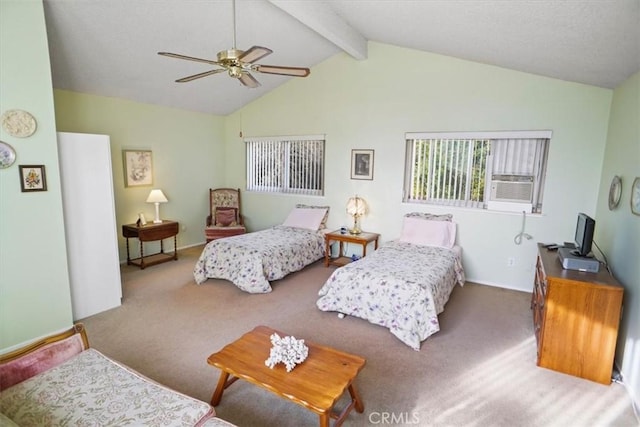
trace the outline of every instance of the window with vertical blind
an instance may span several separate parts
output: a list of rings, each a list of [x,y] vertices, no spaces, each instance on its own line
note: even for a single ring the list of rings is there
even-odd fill
[[[485,209],[506,210],[524,210],[537,213],[542,212],[542,200],[549,142],[552,131],[539,131],[405,133],[406,149],[405,180],[403,201]]]
[[[309,135],[307,136],[285,136],[246,138],[247,190],[261,192],[302,194],[309,195],[324,195],[324,157],[325,135]]]

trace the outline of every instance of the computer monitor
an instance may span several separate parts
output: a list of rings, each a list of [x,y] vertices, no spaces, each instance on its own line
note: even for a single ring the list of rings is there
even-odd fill
[[[575,235],[575,239],[576,249],[571,254],[583,257],[587,257],[591,251],[595,226],[595,220],[583,213],[578,213]]]

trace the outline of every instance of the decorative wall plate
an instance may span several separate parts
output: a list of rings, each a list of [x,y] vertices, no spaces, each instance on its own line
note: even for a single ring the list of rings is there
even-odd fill
[[[36,131],[36,120],[29,112],[22,110],[14,109],[12,110],[8,110],[3,114],[1,119],[2,123],[2,126],[11,136],[23,138],[31,136]]]
[[[631,210],[633,214],[640,216],[640,177],[636,177],[633,183],[631,191],[632,191],[631,196]]]
[[[615,209],[619,204],[622,192],[622,183],[620,177],[616,175],[613,178],[610,187],[609,193],[608,204],[609,210]]]
[[[16,155],[15,151],[12,146],[4,142],[0,141],[0,168],[4,169],[9,167],[14,163],[16,159]]]

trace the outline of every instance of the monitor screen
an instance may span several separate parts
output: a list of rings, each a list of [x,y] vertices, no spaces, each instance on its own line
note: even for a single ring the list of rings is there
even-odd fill
[[[595,220],[583,213],[579,213],[578,215],[575,233],[575,238],[576,248],[573,254],[584,257],[588,256],[591,251],[594,231],[595,227]]]

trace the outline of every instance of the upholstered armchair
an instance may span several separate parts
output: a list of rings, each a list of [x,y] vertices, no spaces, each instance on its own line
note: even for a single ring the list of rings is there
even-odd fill
[[[210,213],[206,219],[205,236],[207,242],[217,239],[246,233],[241,210],[240,190],[231,188],[218,188],[216,189],[210,189]]]

